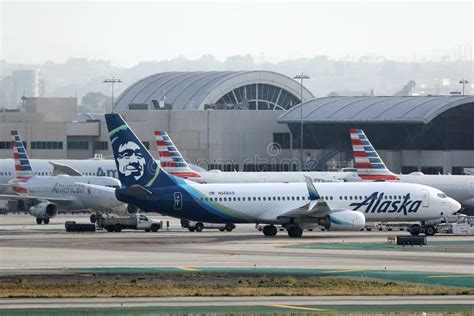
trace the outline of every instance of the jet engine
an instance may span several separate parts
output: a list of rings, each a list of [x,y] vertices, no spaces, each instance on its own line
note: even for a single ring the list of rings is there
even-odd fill
[[[41,203],[31,206],[29,210],[30,214],[38,218],[44,219],[51,218],[56,216],[58,212],[57,207],[55,204],[48,202],[41,202]]]
[[[127,213],[130,215],[138,213],[139,210],[138,207],[128,204],[127,207]]]
[[[328,230],[335,231],[359,231],[365,227],[365,216],[361,212],[349,210],[336,210],[319,220],[319,224],[323,226]]]

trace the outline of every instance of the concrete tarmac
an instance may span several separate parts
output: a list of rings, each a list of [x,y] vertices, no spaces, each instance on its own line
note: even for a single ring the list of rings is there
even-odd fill
[[[103,267],[203,267],[264,268],[295,268],[386,270],[409,271],[426,271],[448,273],[474,273],[474,253],[412,252],[391,252],[351,249],[352,250],[299,248],[289,248],[285,246],[309,243],[386,242],[388,235],[407,234],[407,232],[327,232],[323,231],[305,232],[303,238],[289,238],[285,232],[279,232],[275,238],[267,238],[252,225],[238,225],[237,229],[231,232],[221,232],[217,230],[210,230],[199,233],[183,230],[176,219],[155,217],[165,221],[170,220],[170,229],[152,233],[133,231],[117,233],[98,232],[94,233],[66,233],[64,229],[64,220],[75,220],[82,222],[88,222],[88,216],[58,216],[48,225],[35,225],[33,217],[26,215],[9,215],[0,217],[0,258],[1,274],[18,274],[44,270],[49,272],[80,268]],[[458,236],[435,236],[428,239],[437,241],[470,240],[474,242],[474,237]]]

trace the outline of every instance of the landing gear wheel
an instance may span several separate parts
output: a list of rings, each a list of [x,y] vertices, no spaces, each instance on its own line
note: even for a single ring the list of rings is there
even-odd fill
[[[273,225],[267,225],[263,227],[263,233],[265,236],[272,237],[276,235],[277,234],[277,230],[275,226]]]
[[[145,232],[150,232],[152,230],[150,229],[145,229]]]
[[[43,223],[45,224],[49,224],[49,220],[50,222],[49,218],[45,218],[47,219],[43,219]]]
[[[97,218],[96,214],[91,214],[90,217],[90,222],[92,223],[96,223],[97,219]]]
[[[190,227],[187,229],[191,232],[194,232],[195,230],[195,228]]]
[[[200,232],[202,231],[204,227],[202,223],[197,223],[195,226],[195,230],[196,232]]]
[[[225,230],[225,228],[220,228],[219,231],[224,232]]]
[[[115,227],[114,225],[114,232],[121,232],[122,229],[120,225],[116,225]]]
[[[106,227],[106,230],[109,232],[113,232],[114,230],[114,228],[110,226]]]
[[[421,230],[421,229],[420,225],[416,224],[412,225],[411,225],[409,229],[410,234],[414,236],[418,236],[420,234]]]
[[[426,236],[432,236],[437,232],[435,226],[431,225],[428,225],[424,227],[424,232]]]
[[[288,231],[288,235],[293,238],[298,238],[302,236],[303,232],[303,230],[298,226],[292,226],[290,227],[289,227],[287,231]]]
[[[152,224],[151,229],[152,232],[157,232],[159,229],[160,228],[158,224]]]
[[[39,225],[41,225],[43,220],[40,218],[36,218],[36,223]]]
[[[228,224],[225,226],[225,230],[228,232],[230,232],[234,229],[234,225],[232,224]]]

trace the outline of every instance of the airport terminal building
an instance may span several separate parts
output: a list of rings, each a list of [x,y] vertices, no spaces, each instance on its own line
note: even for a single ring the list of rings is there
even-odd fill
[[[380,97],[335,97],[315,98],[311,92],[289,77],[270,71],[223,71],[219,72],[166,72],[147,77],[129,86],[115,101],[114,111],[122,114],[145,144],[155,153],[154,130],[166,130],[187,160],[207,169],[219,169],[227,171],[294,170],[299,169],[301,121],[304,127],[303,150],[305,166],[313,170],[338,168],[351,166],[352,156],[348,128],[362,128],[393,172],[453,173],[460,174],[474,167],[474,130],[470,125],[474,118],[474,96]],[[0,113],[0,158],[10,158],[12,154],[10,135],[10,129],[19,129],[31,158],[60,159],[89,158],[97,154],[110,157],[111,151],[103,115],[77,113],[77,100],[73,98],[27,98],[22,110]]]

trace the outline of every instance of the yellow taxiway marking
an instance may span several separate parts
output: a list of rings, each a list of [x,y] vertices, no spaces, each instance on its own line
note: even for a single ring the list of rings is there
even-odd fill
[[[187,271],[198,271],[200,270],[190,267],[177,267],[177,269]]]
[[[286,308],[289,309],[303,310],[318,311],[323,311],[327,309],[324,309],[314,308],[299,306],[283,305],[279,305],[280,304],[276,305],[270,305],[270,307]]]
[[[349,272],[356,272],[361,271],[363,270],[355,269],[344,269],[346,270],[342,269],[344,270],[330,270],[325,272],[335,273],[342,272],[340,273]]]

